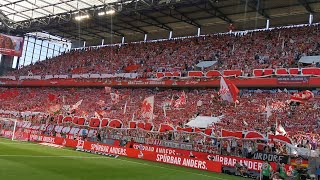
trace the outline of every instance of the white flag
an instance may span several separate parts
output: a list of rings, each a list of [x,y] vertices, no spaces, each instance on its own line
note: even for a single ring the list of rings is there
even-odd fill
[[[285,130],[281,124],[279,124],[276,129],[276,135],[286,135],[287,134]]]
[[[127,100],[124,106],[124,110],[123,114],[127,113],[126,112],[127,106]]]
[[[268,119],[272,114],[271,109],[269,105],[269,104],[268,102],[266,108],[266,113]]]
[[[243,119],[243,124],[246,126],[248,126],[248,123],[244,120]]]

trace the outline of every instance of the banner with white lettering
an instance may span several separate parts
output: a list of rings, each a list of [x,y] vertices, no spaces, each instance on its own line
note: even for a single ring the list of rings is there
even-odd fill
[[[269,154],[267,153],[257,152],[253,154],[252,159],[255,159],[264,161],[266,160],[270,162],[278,162],[288,164],[289,162],[289,157],[284,155]]]

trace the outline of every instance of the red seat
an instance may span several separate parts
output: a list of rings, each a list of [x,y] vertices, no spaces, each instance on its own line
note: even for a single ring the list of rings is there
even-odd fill
[[[288,73],[287,69],[283,68],[279,69],[276,69],[276,74],[279,75],[287,75]]]
[[[253,75],[256,76],[262,76],[263,74],[263,69],[254,69],[253,71]]]
[[[164,73],[160,72],[157,72],[156,75],[157,78],[161,78],[164,77]]]
[[[299,69],[297,68],[290,68],[289,70],[289,74],[294,75],[298,75],[299,73]]]
[[[174,72],[173,71],[172,76],[176,77],[180,77],[181,75],[181,73],[179,72]]]
[[[203,72],[199,71],[189,71],[188,74],[189,77],[202,77],[203,76]]]
[[[303,68],[302,70],[302,74],[305,75],[320,75],[320,69],[318,68]]]
[[[274,71],[273,69],[264,69],[264,75],[272,75]]]
[[[173,76],[172,72],[166,72],[164,73],[165,77],[172,77]]]
[[[221,76],[221,73],[220,72],[215,70],[210,70],[212,71],[209,71],[206,73],[206,77],[217,77]]]

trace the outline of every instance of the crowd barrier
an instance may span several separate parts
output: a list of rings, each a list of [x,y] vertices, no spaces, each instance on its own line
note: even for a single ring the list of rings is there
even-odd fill
[[[75,148],[80,148],[86,150],[129,157],[170,164],[215,172],[221,172],[223,167],[235,168],[236,161],[243,165],[246,165],[249,171],[260,172],[263,162],[263,160],[238,157],[215,154],[179,149],[156,146],[129,142],[124,146],[120,146],[121,142],[114,140],[108,142],[108,144],[96,142],[92,142],[80,140],[75,140],[73,137],[65,138],[34,134],[25,132],[17,131],[14,138],[23,141],[43,142]],[[300,158],[292,159],[289,165],[287,162],[284,167],[288,170],[292,170],[292,165],[297,165],[308,166],[308,161]],[[13,134],[13,132],[9,130],[0,130],[0,136],[11,138]],[[270,159],[270,164],[274,170],[276,167],[276,159],[281,157],[274,157],[266,156]],[[280,158],[286,160],[283,156]]]
[[[181,154],[170,154],[164,153],[168,151],[151,152],[134,148],[118,146],[93,142],[78,140],[64,138],[32,134],[24,133],[16,133],[15,137],[20,140],[49,143],[59,145],[86,150],[90,151],[123,156],[157,162],[196,169],[203,170],[220,173],[222,172],[222,162],[212,161],[204,158],[200,158],[192,157]],[[7,138],[11,138],[14,132],[11,131],[1,130],[0,135]]]

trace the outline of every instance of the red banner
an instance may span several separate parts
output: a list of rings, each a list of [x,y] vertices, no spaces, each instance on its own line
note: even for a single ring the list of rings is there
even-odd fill
[[[22,51],[23,47],[24,38],[22,37],[11,36],[3,34],[0,34],[0,53],[5,55],[14,56],[20,56],[22,55]]]
[[[121,147],[113,145],[109,145],[93,142],[78,140],[57,137],[45,136],[41,135],[31,134],[24,132],[24,137],[28,137],[29,141],[39,142],[43,142],[66,146],[66,147],[81,148],[87,150],[110,154],[125,156],[134,158],[138,158],[152,161],[159,162],[198,169],[216,172],[221,172],[223,166],[230,167],[234,168],[236,161],[243,165],[246,165],[249,170],[260,172],[263,161],[259,160],[238,157],[213,154],[192,151],[179,149],[161,147],[157,146],[133,143],[133,148],[125,147]],[[0,130],[0,136],[8,138],[12,138],[12,131]],[[301,159],[301,165],[308,166],[308,161]],[[274,170],[276,167],[276,163],[270,161],[270,163]],[[295,164],[299,159],[291,159],[292,164]],[[290,165],[285,165],[287,171],[290,167]]]
[[[145,154],[140,154],[141,159],[142,159],[159,162],[168,164],[172,164],[177,166],[181,166],[191,168],[221,173],[222,171],[222,167],[221,163],[207,160],[203,160],[189,157],[185,157],[169,155],[165,154],[151,153],[147,153]]]
[[[17,86],[23,87],[28,86],[37,87],[41,86],[56,87],[71,87],[69,86],[78,87],[86,87],[90,86],[95,87],[106,87],[104,86],[113,87],[219,87],[219,79],[202,79],[198,80],[194,79],[182,80],[149,80],[145,79],[129,80],[118,81],[112,79],[107,81],[105,80],[100,80],[100,81],[88,79],[87,80],[69,79],[42,80],[33,80],[35,79],[27,80],[10,80],[0,79],[0,86],[8,87],[12,86],[16,87]],[[266,88],[266,87],[270,88],[274,87],[278,88],[283,87],[296,87],[296,84],[292,83],[288,84],[278,84],[277,78],[263,78],[263,82],[260,78],[250,78],[246,79],[242,78],[238,78],[230,80],[238,87],[245,88],[252,87],[257,88],[262,87]],[[298,87],[316,88],[320,85],[320,77],[309,77],[309,84],[303,84]]]
[[[162,148],[168,150],[163,150],[159,153],[150,151],[140,150],[133,148],[120,147],[86,141],[69,139],[39,135],[31,134],[29,140],[37,142],[43,142],[71,147],[75,148],[79,148],[92,151],[129,157],[164,163],[169,164],[197,169],[215,172],[221,173],[222,169],[222,164],[217,162],[211,161],[204,159],[173,155],[173,152],[167,155],[166,152],[172,151],[167,148]],[[10,138],[12,137],[12,131],[1,130],[0,135]]]

